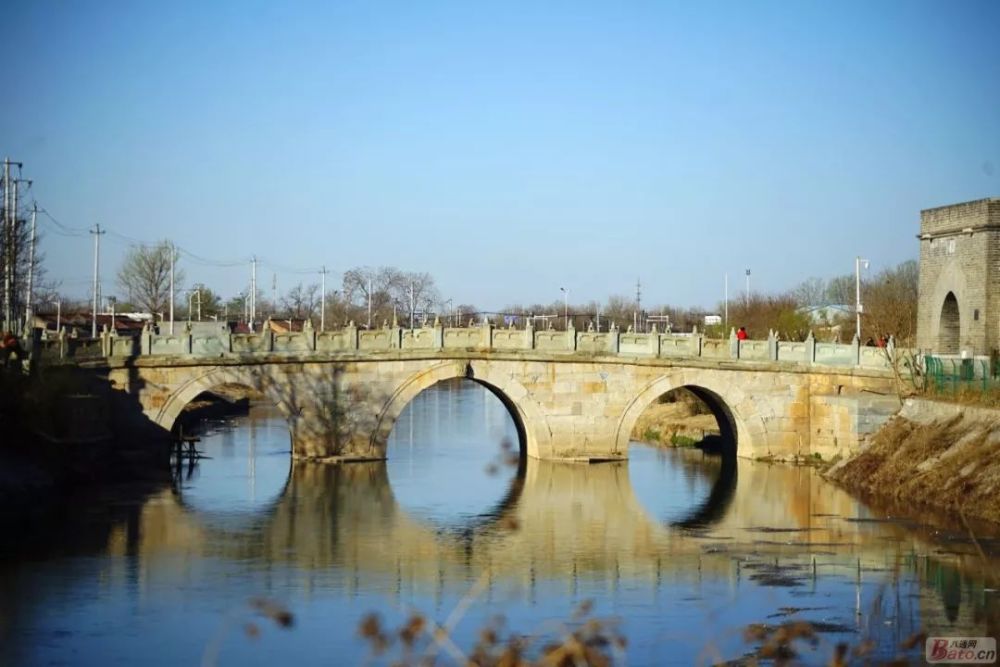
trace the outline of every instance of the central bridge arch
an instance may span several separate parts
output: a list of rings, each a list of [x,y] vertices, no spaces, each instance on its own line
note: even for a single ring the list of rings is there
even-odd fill
[[[620,452],[627,451],[633,429],[641,414],[661,396],[679,388],[688,389],[705,403],[717,420],[723,437],[731,437],[736,444],[737,453],[743,456],[753,455],[766,447],[766,430],[763,418],[755,410],[753,400],[733,377],[719,377],[718,372],[678,369],[648,383],[629,403],[619,420],[615,438],[615,449]]]
[[[527,389],[510,375],[499,372],[490,365],[475,361],[454,360],[439,363],[409,377],[391,394],[379,414],[370,445],[375,450],[384,452],[394,425],[406,406],[422,391],[440,382],[458,378],[471,380],[484,387],[500,400],[513,419],[519,438],[519,446],[522,457],[540,458],[552,450],[551,433],[544,415],[537,408],[533,401],[524,400],[528,395]]]

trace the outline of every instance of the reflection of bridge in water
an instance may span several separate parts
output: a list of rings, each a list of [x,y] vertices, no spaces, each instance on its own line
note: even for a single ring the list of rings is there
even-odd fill
[[[168,490],[146,503],[136,524],[120,527],[109,540],[112,552],[129,552],[158,562],[145,576],[185,580],[189,563],[208,556],[273,566],[287,565],[322,578],[342,576],[349,586],[354,578],[394,580],[400,589],[432,586],[447,589],[467,586],[470,577],[489,570],[492,584],[531,587],[538,581],[621,580],[645,582],[706,576],[722,579],[740,576],[732,555],[761,551],[781,558],[820,552],[823,561],[884,567],[889,559],[927,551],[926,546],[899,526],[844,520],[857,516],[858,504],[850,496],[819,479],[812,470],[739,461],[739,489],[715,488],[706,500],[678,523],[699,529],[683,529],[649,513],[634,495],[627,464],[585,465],[531,461],[491,517],[480,517],[457,529],[441,529],[410,516],[394,499],[385,462],[338,465],[294,464],[283,495],[238,526],[221,527],[208,516],[187,507]],[[729,506],[719,513],[708,499],[713,498]],[[899,541],[887,541],[887,531]]]

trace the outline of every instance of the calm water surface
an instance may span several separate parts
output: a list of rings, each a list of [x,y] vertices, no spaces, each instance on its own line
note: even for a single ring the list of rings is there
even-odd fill
[[[753,649],[741,632],[748,623],[803,619],[824,624],[819,646],[803,653],[805,663],[825,664],[837,642],[874,638],[881,656],[896,656],[898,643],[920,628],[947,635],[997,635],[1000,612],[993,560],[982,558],[960,528],[953,536],[904,518],[886,518],[816,477],[813,470],[741,461],[730,465],[693,451],[664,451],[633,443],[627,464],[579,465],[508,461],[517,452],[515,427],[499,401],[472,382],[453,382],[427,389],[409,406],[395,426],[386,463],[335,466],[291,465],[286,424],[272,409],[254,408],[248,416],[206,423],[201,446],[211,458],[179,470],[174,488],[78,500],[67,514],[12,539],[0,564],[0,665],[194,665],[361,664],[370,653],[357,634],[358,620],[373,610],[395,628],[415,609],[442,623],[471,590],[478,593],[452,632],[458,646],[472,646],[480,628],[498,613],[518,633],[552,633],[582,601],[593,600],[595,617],[615,619],[628,639],[628,665],[704,664],[737,658]],[[249,607],[255,597],[286,605],[295,618],[292,628],[280,628]],[[978,535],[987,550],[996,536]],[[248,636],[247,623],[254,624],[260,636]]]

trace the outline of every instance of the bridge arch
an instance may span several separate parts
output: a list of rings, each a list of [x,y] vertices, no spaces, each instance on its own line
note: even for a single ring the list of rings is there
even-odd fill
[[[268,390],[269,383],[262,382],[260,374],[251,371],[249,366],[224,366],[210,369],[188,379],[174,390],[155,413],[149,415],[154,422],[166,431],[171,431],[183,409],[199,395],[224,385],[235,385],[245,387],[261,393],[277,407],[291,427],[291,418],[295,413],[281,397]]]
[[[615,451],[621,453],[627,452],[633,429],[641,414],[661,396],[679,388],[688,389],[706,403],[719,424],[722,436],[732,436],[736,443],[737,454],[746,456],[765,449],[767,437],[764,421],[755,409],[753,400],[740,388],[740,384],[730,371],[728,376],[720,371],[697,371],[684,369],[671,372],[647,383],[629,403],[618,422],[615,439]]]
[[[551,434],[544,416],[528,395],[527,389],[510,375],[496,371],[490,364],[473,361],[454,360],[440,363],[414,374],[398,386],[386,402],[379,414],[371,443],[372,449],[384,452],[394,425],[406,406],[422,391],[440,382],[457,378],[469,379],[483,386],[496,396],[509,412],[517,429],[522,457],[540,458],[552,452]]]

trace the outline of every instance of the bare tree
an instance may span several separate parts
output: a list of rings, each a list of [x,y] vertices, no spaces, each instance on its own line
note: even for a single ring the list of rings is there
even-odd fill
[[[24,315],[26,292],[29,273],[33,272],[32,300],[35,305],[58,299],[55,291],[58,284],[45,280],[44,256],[41,250],[42,235],[36,233],[34,257],[32,262],[30,253],[31,237],[31,226],[22,209],[15,218],[14,223],[7,233],[0,233],[0,276],[5,276],[8,262],[12,263],[11,306],[12,315],[16,319]]]
[[[863,300],[865,305],[862,322],[867,330],[867,335],[877,339],[881,336],[893,336],[898,345],[909,347],[913,344],[916,332],[919,268],[917,260],[909,260],[879,273],[873,280],[865,283]]]
[[[373,325],[377,326],[380,321],[389,321],[395,315],[408,318],[410,308],[411,286],[413,294],[413,306],[416,311],[421,312],[432,310],[435,304],[441,300],[432,276],[427,273],[406,273],[394,267],[356,267],[345,272],[343,279],[343,298],[354,307],[355,317],[360,321],[366,321],[369,298],[371,304]]]
[[[290,317],[298,319],[305,318],[311,318],[319,313],[320,303],[320,285],[313,283],[304,287],[301,282],[287,292],[279,301],[284,314]]]
[[[730,304],[729,312],[730,323],[736,326],[745,326],[752,339],[765,339],[770,330],[774,330],[779,337],[785,340],[802,340],[808,335],[811,325],[810,317],[799,310],[796,298],[790,294],[772,295],[751,294],[749,302],[741,301]],[[726,336],[729,332],[723,332]]]
[[[153,246],[134,246],[128,252],[117,276],[119,285],[126,292],[129,301],[137,306],[141,311],[153,314],[167,312],[169,304],[170,267],[174,265],[174,279],[175,295],[183,281],[183,272],[176,268],[177,258],[170,243],[165,240]]]
[[[633,316],[636,310],[636,303],[635,299],[629,296],[613,295],[608,298],[607,303],[602,312],[602,318],[614,323],[621,328],[624,329],[633,324],[634,317]]]
[[[845,274],[831,279],[827,282],[826,299],[829,304],[846,305],[854,304],[856,295],[855,275],[850,274]]]
[[[801,283],[792,290],[791,294],[800,307],[805,307],[826,305],[828,297],[828,288],[827,281],[821,278],[815,277],[811,277]]]

